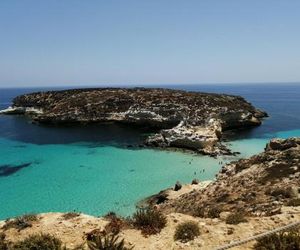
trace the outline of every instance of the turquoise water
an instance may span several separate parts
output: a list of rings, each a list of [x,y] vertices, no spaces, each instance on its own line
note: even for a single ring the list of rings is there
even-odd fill
[[[229,147],[234,151],[238,151],[242,154],[238,156],[241,158],[248,157],[258,153],[263,152],[264,149],[266,145],[269,141],[270,140],[274,138],[283,138],[283,139],[291,137],[300,137],[300,129],[298,130],[283,131],[272,134],[265,134],[264,138],[241,139],[228,143]]]
[[[140,150],[131,150],[108,146],[98,147],[90,147],[86,144],[50,145],[37,145],[1,139],[0,144],[2,151],[1,161],[7,164],[17,164],[32,163],[31,165],[9,176],[0,179],[1,199],[5,204],[1,206],[0,219],[28,212],[65,211],[75,210],[95,215],[100,215],[109,211],[115,211],[123,215],[128,215],[135,209],[135,205],[140,199],[157,192],[162,188],[166,188],[172,185],[178,180],[182,182],[190,182],[195,177],[202,180],[212,179],[219,168],[219,160],[208,157],[182,153],[144,149]]]
[[[138,145],[148,132],[134,128],[112,125],[99,125],[84,127],[50,127],[33,125],[24,118],[16,116],[0,116],[0,220],[29,212],[70,211],[74,210],[94,215],[102,215],[112,210],[123,215],[130,215],[135,209],[135,204],[147,196],[174,185],[177,180],[183,183],[189,183],[194,177],[203,180],[213,179],[221,167],[220,162],[225,163],[238,158],[236,157],[219,157],[218,159],[186,153],[145,149],[129,149],[126,145]],[[257,153],[262,152],[267,142],[272,138],[278,137],[285,138],[293,136],[300,136],[300,85],[278,85],[274,86],[240,85],[183,85],[172,87],[190,90],[242,95],[256,106],[266,110],[270,116],[261,126],[250,130],[241,131],[230,139],[228,143],[233,150],[241,152],[240,157],[247,157]],[[6,108],[15,95],[35,91],[38,89],[8,89],[0,91],[0,108]]]

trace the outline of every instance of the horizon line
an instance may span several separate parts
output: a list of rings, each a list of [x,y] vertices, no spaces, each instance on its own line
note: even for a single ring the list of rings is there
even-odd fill
[[[205,86],[210,85],[261,85],[272,85],[289,84],[291,85],[300,84],[300,81],[282,82],[271,82],[267,81],[269,82],[224,82],[202,83],[139,83],[141,84],[133,83],[106,83],[86,84],[84,85],[83,83],[79,84],[52,85],[48,85],[42,86],[43,85],[23,86],[16,86],[4,87],[0,86],[0,89],[15,89],[19,88],[20,89],[41,88],[62,88],[66,87],[71,88],[91,88],[100,87],[110,88],[124,87],[122,88],[131,87],[136,87],[155,86],[155,87],[159,86],[159,85],[164,87],[167,86],[178,86],[185,85],[189,86],[196,85],[201,85]]]

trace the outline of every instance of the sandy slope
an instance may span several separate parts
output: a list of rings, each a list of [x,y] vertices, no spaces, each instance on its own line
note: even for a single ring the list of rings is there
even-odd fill
[[[300,220],[300,207],[283,207],[282,214],[278,214],[270,217],[257,217],[249,218],[249,222],[236,225],[228,225],[223,221],[227,213],[222,213],[220,219],[210,219],[196,218],[185,214],[174,213],[167,215],[167,226],[159,234],[147,237],[142,236],[139,230],[131,229],[126,229],[120,233],[121,237],[125,238],[127,244],[131,246],[135,245],[134,249],[155,249],[159,250],[172,249],[213,249],[228,243],[232,241],[241,239],[288,224],[295,221]],[[107,222],[107,220],[82,214],[79,216],[69,220],[64,220],[61,213],[45,213],[39,215],[39,220],[33,223],[32,228],[27,228],[19,232],[15,229],[10,229],[5,231],[8,240],[16,241],[34,233],[46,232],[56,236],[62,240],[68,248],[73,248],[84,243],[84,234],[96,228],[103,229]],[[176,225],[189,220],[197,222],[200,227],[201,235],[193,241],[186,243],[175,242],[173,238]],[[250,249],[252,244],[248,244],[236,249]],[[4,225],[5,221],[1,221],[0,226]]]

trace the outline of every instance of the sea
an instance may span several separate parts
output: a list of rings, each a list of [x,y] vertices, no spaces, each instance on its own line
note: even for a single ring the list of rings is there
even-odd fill
[[[0,115],[0,220],[27,213],[58,212],[76,211],[96,216],[100,216],[112,211],[124,216],[130,216],[135,210],[138,202],[148,196],[172,186],[178,181],[182,183],[189,183],[195,178],[202,180],[213,180],[220,169],[224,164],[242,157],[247,157],[262,152],[267,142],[273,138],[300,137],[300,84],[292,83],[270,84],[219,84],[167,85],[162,87],[194,91],[240,95],[257,107],[265,111],[269,114],[261,126],[250,129],[240,131],[228,137],[226,144],[234,151],[242,153],[236,156],[222,156],[215,158],[187,152],[129,147],[129,145],[138,145],[147,135],[149,131],[128,126],[114,124],[58,127],[54,126],[42,126],[33,124],[23,116],[16,116]],[[56,90],[59,88],[14,88],[0,89],[0,110],[8,107],[15,96],[36,91]],[[66,89],[71,87],[64,87],[58,89]]]

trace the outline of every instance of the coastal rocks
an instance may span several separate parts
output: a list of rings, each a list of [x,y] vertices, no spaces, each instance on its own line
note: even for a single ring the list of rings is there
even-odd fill
[[[179,191],[182,187],[181,183],[178,181],[177,181],[174,187],[174,191]]]
[[[220,133],[220,130],[210,126],[206,127],[194,126],[193,127],[189,126],[178,126],[171,129],[161,130],[160,133],[153,135],[148,137],[145,143],[150,146],[168,147],[183,148],[199,151],[207,152],[208,153],[213,152],[219,141],[218,132]]]
[[[166,203],[169,201],[178,199],[181,196],[191,192],[195,192],[201,190],[202,190],[208,186],[211,182],[212,181],[204,181],[200,182],[200,181],[196,184],[183,184],[185,185],[180,184],[181,188],[177,190],[174,189],[176,188],[170,188],[163,190],[158,193],[146,198],[139,202],[137,206],[140,207],[154,207],[154,206]]]
[[[156,194],[152,195],[141,201],[137,204],[137,207],[141,208],[148,207],[153,207],[157,205],[161,204],[165,202],[169,199],[169,191],[170,193],[171,189],[166,189],[168,190],[163,190]]]
[[[0,114],[8,114],[6,115],[13,114],[25,114],[25,108],[21,107],[8,107],[7,109],[1,110],[0,109]]]
[[[280,212],[282,206],[289,204],[294,204],[293,201],[300,198],[300,138],[292,138],[288,139],[275,139],[267,144],[265,152],[251,157],[248,159],[242,159],[223,166],[218,175],[216,180],[206,187],[205,189],[194,192],[187,193],[175,199],[169,200],[159,206],[164,212],[179,212],[193,215],[200,214],[196,211],[208,210],[216,207],[223,212],[237,212],[242,209],[246,214],[254,216],[269,216]]]
[[[29,107],[10,107],[6,108],[8,109],[0,110],[0,114],[15,115],[19,115],[28,114],[32,115],[37,114],[41,114],[43,113],[42,110],[37,109]]]
[[[298,147],[296,146],[300,145],[300,138],[291,138],[287,140],[279,139],[274,139],[269,142],[266,147],[266,150],[278,150],[280,151],[288,149],[294,147]]]
[[[171,147],[189,149],[205,154],[214,155],[231,153],[220,142],[223,132],[229,129],[243,128],[260,125],[262,118],[267,117],[266,113],[257,109],[241,97],[221,94],[214,94],[165,89],[135,88],[96,88],[94,89],[78,89],[59,91],[40,92],[18,96],[14,99],[12,108],[1,113],[10,114],[25,114],[37,123],[58,124],[104,122],[116,122],[152,128],[159,132],[148,137],[145,142],[146,146],[159,147]]]
[[[193,179],[191,184],[194,185],[198,185],[200,181],[198,180],[200,179]]]

